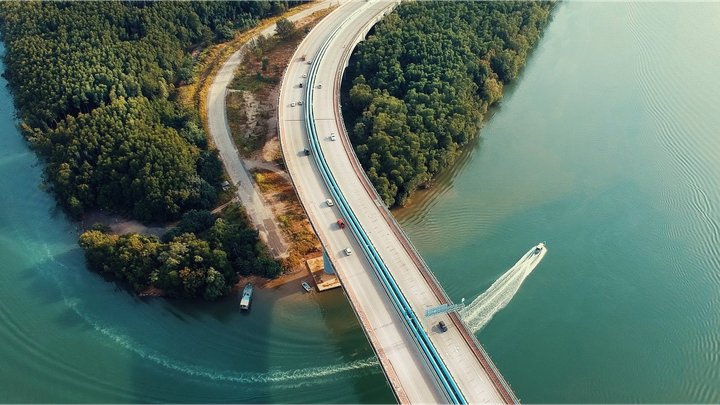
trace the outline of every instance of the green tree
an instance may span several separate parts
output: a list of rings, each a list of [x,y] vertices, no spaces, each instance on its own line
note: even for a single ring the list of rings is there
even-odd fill
[[[214,203],[222,180],[218,181],[216,156],[207,150],[207,139],[195,114],[175,102],[177,88],[192,78],[193,58],[189,50],[219,38],[228,38],[235,29],[246,30],[262,19],[298,2],[17,2],[0,2],[0,33],[6,46],[5,61],[7,78],[17,107],[23,133],[46,163],[46,177],[61,206],[74,216],[97,208],[126,213],[145,221],[160,221],[176,218],[186,209],[211,207]]]
[[[276,23],[276,33],[280,39],[287,39],[292,37],[296,35],[297,31],[295,24],[291,21],[286,18],[280,18]]]
[[[388,205],[404,205],[416,187],[428,184],[441,169],[453,163],[464,145],[478,133],[484,115],[489,107],[501,99],[504,84],[516,77],[530,50],[537,41],[548,18],[554,3],[546,2],[407,2],[399,6],[374,28],[374,33],[358,45],[349,65],[344,84],[344,112],[352,141],[359,159],[379,194]]]

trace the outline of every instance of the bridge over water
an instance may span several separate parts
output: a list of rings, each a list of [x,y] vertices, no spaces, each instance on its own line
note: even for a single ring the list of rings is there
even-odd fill
[[[300,200],[315,231],[323,244],[327,258],[337,273],[352,307],[377,355],[397,399],[402,403],[517,403],[517,399],[483,348],[456,314],[439,315],[428,321],[424,316],[427,309],[452,303],[419,254],[409,241],[367,179],[350,145],[339,109],[339,93],[342,74],[353,49],[364,37],[373,25],[398,3],[389,1],[349,2],[342,4],[311,31],[295,52],[284,77],[279,98],[279,136],[286,165]],[[446,332],[439,331],[436,324],[441,320],[449,327]],[[347,226],[342,229],[336,222],[340,217]],[[331,207],[326,202],[327,198],[335,202]]]

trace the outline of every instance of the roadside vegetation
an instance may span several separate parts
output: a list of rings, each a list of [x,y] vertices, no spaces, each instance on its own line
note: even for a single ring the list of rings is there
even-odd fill
[[[158,222],[178,218],[185,210],[211,208],[216,201],[222,177],[216,154],[209,151],[206,135],[194,111],[177,104],[177,88],[193,80],[195,67],[191,51],[216,41],[231,38],[237,29],[244,30],[256,24],[259,18],[283,11],[287,5],[282,2],[156,2],[152,3],[88,2],[2,2],[0,6],[0,30],[7,47],[5,58],[8,79],[18,109],[23,133],[46,164],[45,174],[47,186],[55,195],[59,204],[76,218],[88,210],[99,209],[121,213],[146,221]]]
[[[161,223],[178,219],[190,210],[208,210],[215,206],[223,193],[224,171],[217,153],[208,142],[197,104],[184,102],[184,94],[196,94],[197,82],[213,69],[209,61],[228,50],[212,44],[237,38],[264,18],[281,13],[298,2],[270,1],[247,2],[0,2],[0,34],[5,44],[6,77],[14,97],[22,132],[45,165],[44,183],[61,207],[73,218],[98,210],[138,219],[147,223]],[[226,266],[216,253],[221,247],[193,230],[173,240],[159,242],[141,235],[118,236],[106,235],[106,246],[119,243],[140,244],[161,256],[174,246],[193,252],[192,260],[203,259],[197,274],[214,275],[210,269],[220,272],[226,283],[234,278],[224,270],[241,268],[231,263]],[[132,274],[149,274],[155,264],[143,250],[125,249],[123,257],[135,264]],[[266,275],[273,275],[277,264],[258,252],[245,258],[256,265],[243,269]],[[170,276],[157,273],[152,285],[165,289],[173,296],[192,296],[190,289],[176,290]],[[88,235],[83,235],[83,242],[91,267],[97,269],[99,264],[89,249]],[[125,277],[134,287],[147,285],[139,275],[137,280]],[[195,289],[193,294],[213,298],[216,294]],[[195,279],[194,267],[178,259],[190,272]]]
[[[298,199],[292,184],[287,177],[275,172],[261,170],[257,170],[252,173],[254,178],[265,198],[270,202],[277,217],[281,229],[287,236],[290,241],[289,255],[285,262],[287,267],[292,269],[304,265],[305,260],[318,256],[321,251],[321,245]]]
[[[516,77],[548,21],[554,2],[410,2],[402,4],[374,28],[373,33],[356,48],[345,76],[343,112],[354,148],[369,178],[388,206],[403,206],[416,188],[429,185],[434,175],[455,161],[461,148],[477,134],[487,109],[501,99],[504,86]]]
[[[265,199],[272,209],[282,230],[289,241],[289,256],[283,261],[287,269],[301,268],[306,259],[317,256],[320,251],[320,244],[297,197],[287,174],[283,172],[282,157],[277,136],[277,103],[280,82],[295,50],[307,33],[324,17],[335,8],[329,7],[295,22],[282,18],[277,21],[276,35],[270,37],[260,36],[249,43],[247,54],[236,71],[226,98],[228,122],[235,145],[246,166],[252,169],[254,179]]]
[[[326,8],[296,23],[280,17],[277,21],[276,35],[270,36],[259,35],[249,43],[247,53],[236,71],[226,99],[228,122],[234,142],[242,158],[252,158],[254,154],[261,150],[267,140],[277,135],[276,121],[278,92],[281,79],[293,53],[308,31],[334,8]]]

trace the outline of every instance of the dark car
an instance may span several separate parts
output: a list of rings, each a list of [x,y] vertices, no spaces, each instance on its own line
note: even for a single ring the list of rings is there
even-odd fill
[[[438,329],[442,332],[446,332],[448,329],[444,321],[440,321],[438,324]]]
[[[307,156],[311,155],[310,154],[310,150],[308,149],[304,149],[304,154]]]
[[[345,228],[345,224],[342,218],[341,218],[337,220],[337,223],[340,229],[341,227],[341,229]]]

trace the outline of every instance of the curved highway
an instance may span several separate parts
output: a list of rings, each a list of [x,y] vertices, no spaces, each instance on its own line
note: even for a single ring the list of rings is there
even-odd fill
[[[299,46],[285,74],[279,98],[279,131],[285,161],[299,197],[336,270],[351,304],[380,360],[389,382],[400,402],[500,403],[518,401],[485,353],[457,316],[440,315],[429,322],[422,317],[426,309],[449,301],[417,253],[412,247],[368,182],[357,162],[345,134],[338,108],[338,94],[341,74],[352,49],[375,22],[394,6],[395,2],[351,2],[341,6],[322,21]],[[434,326],[443,319],[450,329],[443,333]],[[341,217],[348,226],[341,230],[336,221]],[[331,207],[325,202],[328,198],[335,202]],[[355,252],[347,255],[347,247]]]

